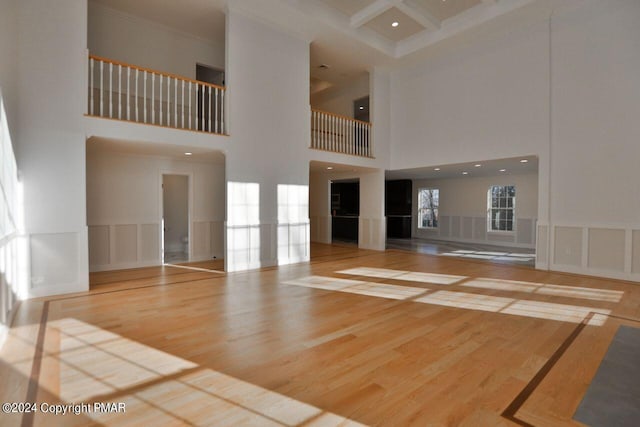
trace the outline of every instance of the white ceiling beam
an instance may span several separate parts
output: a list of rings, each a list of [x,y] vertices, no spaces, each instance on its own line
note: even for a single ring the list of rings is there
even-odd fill
[[[370,5],[362,9],[350,17],[350,26],[353,28],[357,28],[362,26],[376,17],[393,7],[392,3],[388,0],[378,0]]]
[[[427,10],[424,7],[412,2],[408,3],[403,0],[392,0],[394,6],[429,30],[434,31],[440,30],[441,22],[436,18]]]

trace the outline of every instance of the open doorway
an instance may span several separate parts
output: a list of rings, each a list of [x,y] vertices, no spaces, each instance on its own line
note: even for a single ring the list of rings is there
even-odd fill
[[[189,177],[185,175],[162,174],[162,247],[163,263],[187,262],[189,259]]]
[[[360,192],[360,183],[358,179],[350,179],[348,180],[332,181],[331,186],[331,214],[332,218],[331,225],[332,242],[353,243],[358,244],[359,226]]]

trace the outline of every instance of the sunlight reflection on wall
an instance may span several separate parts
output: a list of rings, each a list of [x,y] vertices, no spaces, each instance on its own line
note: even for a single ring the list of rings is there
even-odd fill
[[[1,91],[0,94],[0,346],[6,337],[6,327],[10,321],[11,315],[17,300],[25,298],[27,294],[25,269],[26,261],[26,244],[20,233],[23,227],[22,220],[22,187],[17,178],[17,166],[4,104]]]
[[[260,258],[260,187],[258,183],[227,182],[227,239],[226,270],[230,272],[257,268],[261,267]]]
[[[277,186],[278,208],[278,264],[281,265],[298,262],[308,261],[310,257],[310,239],[309,216],[309,193],[308,186],[304,185],[288,185],[280,184]]]

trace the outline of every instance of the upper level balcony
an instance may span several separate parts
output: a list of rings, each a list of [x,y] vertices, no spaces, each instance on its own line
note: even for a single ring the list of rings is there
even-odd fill
[[[371,123],[324,111],[312,109],[311,116],[311,148],[314,149],[364,157],[373,158],[373,149],[371,141]]]
[[[155,70],[149,69],[115,60],[89,55],[88,116],[107,118],[166,127],[226,135],[225,113],[226,91],[225,87]]]

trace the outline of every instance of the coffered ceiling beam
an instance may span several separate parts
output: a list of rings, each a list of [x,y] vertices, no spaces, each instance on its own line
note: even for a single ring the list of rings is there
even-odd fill
[[[440,21],[436,18],[424,7],[414,2],[401,0],[391,0],[394,6],[401,11],[419,23],[427,29],[432,31],[436,31],[440,29],[441,25]]]
[[[393,5],[390,0],[376,0],[375,2],[359,11],[350,17],[350,25],[352,28],[356,28],[360,27],[388,10],[393,7]]]

